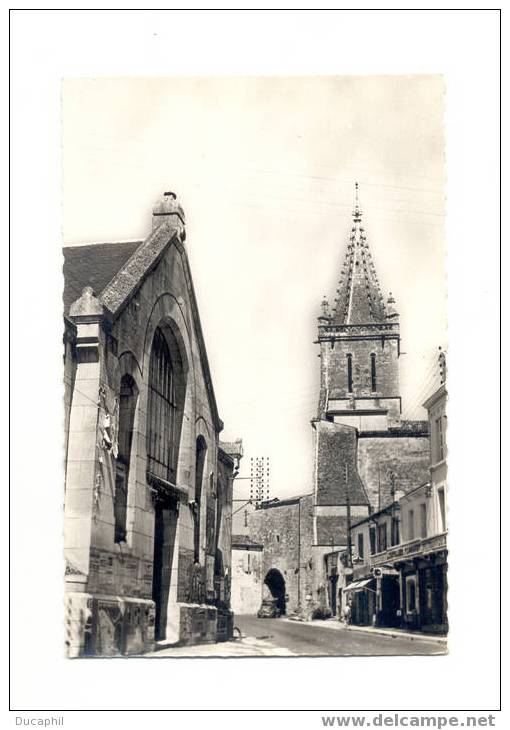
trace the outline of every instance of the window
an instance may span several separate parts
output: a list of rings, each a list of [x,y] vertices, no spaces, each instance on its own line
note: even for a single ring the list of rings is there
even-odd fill
[[[420,536],[424,539],[427,535],[427,506],[425,502],[420,505]]]
[[[358,533],[358,556],[360,559],[364,559],[364,538],[362,533]]]
[[[414,510],[409,510],[408,515],[408,539],[410,540],[414,540]]]
[[[177,420],[176,375],[166,339],[161,329],[157,327],[154,336],[150,362],[149,381],[149,395],[148,462],[148,471],[166,480],[174,482],[176,473],[178,448],[177,437]]]
[[[347,354],[347,386],[348,392],[352,392],[353,390],[352,364],[352,356],[351,354]]]
[[[386,522],[385,522],[378,525],[378,552],[384,552],[387,548],[387,526]]]
[[[126,375],[121,379],[119,407],[118,455],[116,465],[114,503],[114,539],[116,543],[124,542],[126,538],[128,484],[135,414],[138,391],[133,379],[130,375]]]
[[[200,540],[201,518],[201,505],[202,489],[204,469],[207,446],[204,438],[200,435],[196,441],[195,487],[195,503],[193,516],[194,520],[194,558],[196,562],[200,562]]]
[[[376,553],[376,531],[375,527],[370,527],[369,535],[370,543],[370,554],[373,554],[372,555]]]
[[[376,356],[373,352],[370,357],[371,357],[371,388],[372,392],[377,390],[376,369]]]
[[[443,487],[442,487],[437,490],[438,496],[439,508],[440,528],[441,532],[446,531],[446,516],[445,495],[445,491]]]
[[[247,551],[244,556],[243,567],[244,572],[248,574],[252,572],[252,562],[251,558],[252,558],[251,554]]]
[[[436,461],[438,462],[444,460],[444,445],[443,422],[443,417],[435,418],[436,442]]]
[[[392,546],[398,545],[400,542],[400,521],[399,517],[392,517],[392,534],[391,538],[392,542]]]

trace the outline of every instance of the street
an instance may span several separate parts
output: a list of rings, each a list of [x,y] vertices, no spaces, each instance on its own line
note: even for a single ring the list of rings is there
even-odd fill
[[[345,628],[336,621],[306,623],[290,621],[286,619],[260,619],[255,616],[239,615],[235,617],[235,625],[241,632],[243,638],[229,642],[181,647],[171,647],[159,650],[148,655],[156,657],[200,656],[208,657],[291,656],[343,656],[430,655],[447,653],[446,644],[426,639],[384,635]]]

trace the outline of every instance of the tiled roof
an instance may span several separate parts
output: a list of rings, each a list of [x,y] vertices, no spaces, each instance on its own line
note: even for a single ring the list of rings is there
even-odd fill
[[[63,297],[65,314],[69,313],[70,305],[80,297],[85,286],[91,286],[97,296],[99,295],[141,244],[141,241],[128,241],[130,242],[105,243],[80,246],[71,246],[63,248],[64,260],[63,272],[64,276],[64,292]]]

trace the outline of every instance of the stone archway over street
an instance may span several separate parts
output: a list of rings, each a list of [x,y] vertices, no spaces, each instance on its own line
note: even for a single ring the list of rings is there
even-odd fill
[[[268,588],[272,598],[276,599],[276,604],[282,615],[286,613],[286,602],[285,598],[286,592],[285,579],[279,570],[272,568],[274,569],[269,570],[264,580],[264,583]]]

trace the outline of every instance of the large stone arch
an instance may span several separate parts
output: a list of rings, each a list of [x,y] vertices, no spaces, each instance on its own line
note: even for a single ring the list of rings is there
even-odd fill
[[[283,575],[277,568],[271,568],[266,574],[264,580],[264,584],[270,597],[274,599],[277,607],[282,615],[286,613],[286,583]]]

